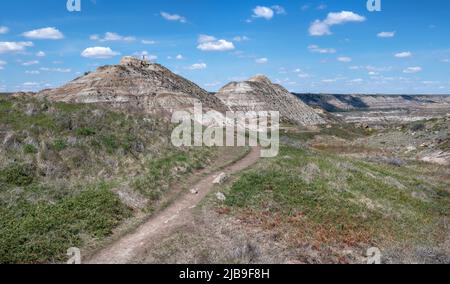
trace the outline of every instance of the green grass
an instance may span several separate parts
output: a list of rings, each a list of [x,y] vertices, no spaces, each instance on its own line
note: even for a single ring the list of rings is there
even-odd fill
[[[434,185],[418,179],[413,171],[396,167],[373,164],[309,150],[302,150],[283,146],[278,158],[264,161],[255,169],[247,171],[232,185],[225,204],[251,219],[255,218],[264,224],[275,222],[277,227],[290,224],[290,232],[294,239],[318,239],[325,243],[341,243],[350,244],[365,243],[376,244],[389,241],[416,243],[439,243],[445,239],[447,232],[443,221],[450,216],[450,195],[444,189],[449,184]],[[424,195],[423,199],[415,197],[415,192]]]
[[[25,98],[0,97],[0,141],[6,139],[9,143],[0,143],[1,156],[0,163],[0,263],[34,263],[65,262],[67,249],[71,247],[93,247],[132,214],[112,190],[123,184],[136,185],[132,188],[148,199],[149,208],[143,208],[144,213],[161,199],[170,187],[171,183],[185,177],[194,170],[206,166],[215,149],[173,149],[169,139],[172,125],[158,118],[94,105],[57,103]]]
[[[75,196],[64,198],[53,204],[44,202],[32,203],[22,199],[11,207],[0,206],[0,263],[60,263],[66,260],[66,250],[71,247],[82,247],[87,240],[103,238],[111,234],[113,229],[125,218],[130,216],[130,210],[123,205],[115,194],[111,192],[106,184],[102,184],[94,188],[88,189]]]
[[[207,163],[208,158],[212,157],[213,153],[212,149],[207,149],[197,148],[185,152],[174,149],[164,157],[159,159],[152,159],[145,164],[146,171],[144,174],[134,180],[132,187],[152,201],[158,201],[166,190],[169,184],[177,180],[182,176],[204,167]]]

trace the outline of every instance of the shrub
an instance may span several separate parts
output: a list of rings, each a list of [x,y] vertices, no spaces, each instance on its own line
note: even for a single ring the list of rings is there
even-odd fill
[[[410,126],[410,130],[414,132],[421,131],[425,129],[425,124],[422,122],[417,122],[415,123]]]
[[[68,145],[67,145],[66,141],[62,140],[63,139],[59,139],[55,141],[53,145],[54,150],[59,151],[61,151],[67,148]]]
[[[17,186],[25,186],[29,185],[33,182],[35,174],[35,170],[33,166],[31,165],[12,164],[8,167],[0,172],[0,174],[2,178],[6,183]]]
[[[79,136],[92,136],[96,134],[96,131],[94,129],[90,128],[79,128],[77,129],[76,130],[76,134]]]
[[[31,145],[32,144],[28,144],[24,146],[24,150],[25,154],[36,154],[38,152],[35,146]]]

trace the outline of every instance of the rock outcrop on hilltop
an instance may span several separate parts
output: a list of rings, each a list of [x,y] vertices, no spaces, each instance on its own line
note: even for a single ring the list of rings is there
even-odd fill
[[[274,84],[266,77],[261,74],[246,81],[240,82],[232,82],[223,87],[216,95],[219,99],[233,111],[279,111],[281,120],[307,126],[321,124],[325,122],[314,110],[305,104],[280,85]]]
[[[227,111],[225,105],[217,98],[190,81],[172,72],[161,65],[149,62],[132,57],[124,57],[119,65],[103,66],[92,72],[78,78],[59,88],[39,92],[36,96],[54,101],[77,103],[96,103],[107,104],[118,107],[139,108],[149,113],[170,112],[177,110],[191,108],[196,102],[202,103],[205,110],[215,110],[221,112]]]

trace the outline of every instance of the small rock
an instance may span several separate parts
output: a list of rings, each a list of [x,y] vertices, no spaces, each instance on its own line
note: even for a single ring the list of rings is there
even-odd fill
[[[222,202],[226,200],[226,198],[224,194],[220,192],[219,191],[216,195],[216,197],[219,201],[223,201]]]
[[[195,195],[199,193],[199,190],[196,188],[194,188],[190,190],[191,194],[194,194]]]
[[[413,146],[409,146],[405,149],[407,149],[407,153],[412,152],[417,150],[417,148]]]
[[[222,184],[229,178],[227,174],[226,173],[222,173],[220,174],[214,179],[213,184],[218,184],[218,185]]]

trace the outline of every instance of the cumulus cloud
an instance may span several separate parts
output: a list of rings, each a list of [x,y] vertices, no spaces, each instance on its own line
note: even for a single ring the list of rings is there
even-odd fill
[[[264,64],[268,63],[269,59],[268,61],[268,58],[264,58],[266,57],[262,58],[259,58],[254,61],[258,64]]]
[[[104,36],[102,37],[101,37],[98,35],[91,35],[90,38],[92,40],[97,40],[102,42],[115,41],[131,42],[136,40],[136,38],[132,36],[123,36],[113,32],[106,32]]]
[[[391,38],[395,37],[396,32],[381,32],[376,35],[380,38]]]
[[[142,52],[138,52],[134,53],[135,56],[139,58],[144,58],[149,61],[154,62],[158,59],[158,56],[156,55],[150,54],[146,51],[140,51]]]
[[[271,8],[263,6],[258,6],[253,9],[253,13],[252,17],[255,18],[263,18],[267,20],[268,20],[272,19],[275,13]]]
[[[9,28],[5,26],[0,26],[0,34],[5,34],[9,32]]]
[[[39,69],[42,71],[49,72],[66,73],[70,73],[71,71],[71,69],[69,68],[50,68],[44,67]]]
[[[336,50],[332,48],[322,48],[317,45],[309,45],[308,48],[311,52],[323,54],[332,54],[336,53]]]
[[[25,51],[26,47],[32,47],[34,43],[30,42],[0,42],[0,55],[1,53],[14,52],[20,52]]]
[[[111,48],[107,47],[89,47],[84,50],[81,54],[82,57],[88,58],[105,59],[113,57],[119,55],[120,53],[113,51]]]
[[[36,53],[36,56],[39,57],[45,57],[46,55],[46,53],[42,51],[40,51]]]
[[[422,68],[420,67],[410,67],[406,68],[403,72],[409,74],[417,73],[422,71]]]
[[[397,53],[396,52],[395,57],[400,58],[408,58],[412,56],[412,53],[408,51],[407,52],[403,52]]]
[[[276,14],[282,15],[287,13],[286,12],[285,8],[279,5],[275,5],[271,7],[272,9],[275,13]]]
[[[340,62],[342,62],[347,63],[352,61],[352,58],[348,57],[339,57],[336,59]]]
[[[156,42],[152,40],[142,40],[141,43],[147,45],[151,45],[156,44]]]
[[[32,71],[28,70],[24,72],[27,74],[32,75],[39,75],[40,73],[40,71],[36,70],[30,70]]]
[[[366,20],[366,18],[357,14],[353,12],[347,11],[343,11],[336,13],[329,13],[326,19],[322,21],[316,20],[312,23],[309,29],[310,35],[315,36],[322,36],[331,34],[330,28],[335,25],[345,24],[351,22],[362,22]]]
[[[24,62],[23,61],[22,66],[28,66],[35,65],[39,64],[39,61],[35,60],[31,61]]]
[[[45,39],[56,40],[63,39],[64,35],[57,29],[53,27],[48,27],[46,28],[38,29],[30,31],[23,33],[23,36],[27,38],[34,39]]]
[[[205,51],[227,51],[235,49],[235,47],[233,43],[223,39],[217,40],[215,37],[206,35],[200,35],[198,39],[199,46],[198,44],[197,48],[200,50]]]
[[[207,64],[203,63],[196,63],[188,67],[189,70],[202,70],[207,68]]]
[[[0,70],[3,70],[5,65],[7,64],[7,62],[0,60]]]
[[[183,55],[179,54],[175,57],[177,60],[183,60],[184,59]]]
[[[237,36],[232,39],[237,42],[249,41],[251,39],[246,36]]]
[[[182,23],[186,23],[186,18],[177,14],[172,14],[165,12],[161,12],[160,15],[165,19],[169,21],[176,21]]]
[[[201,34],[203,35],[199,35],[198,39],[198,43],[204,43],[209,42],[216,41],[216,38],[213,36],[207,35]]]

